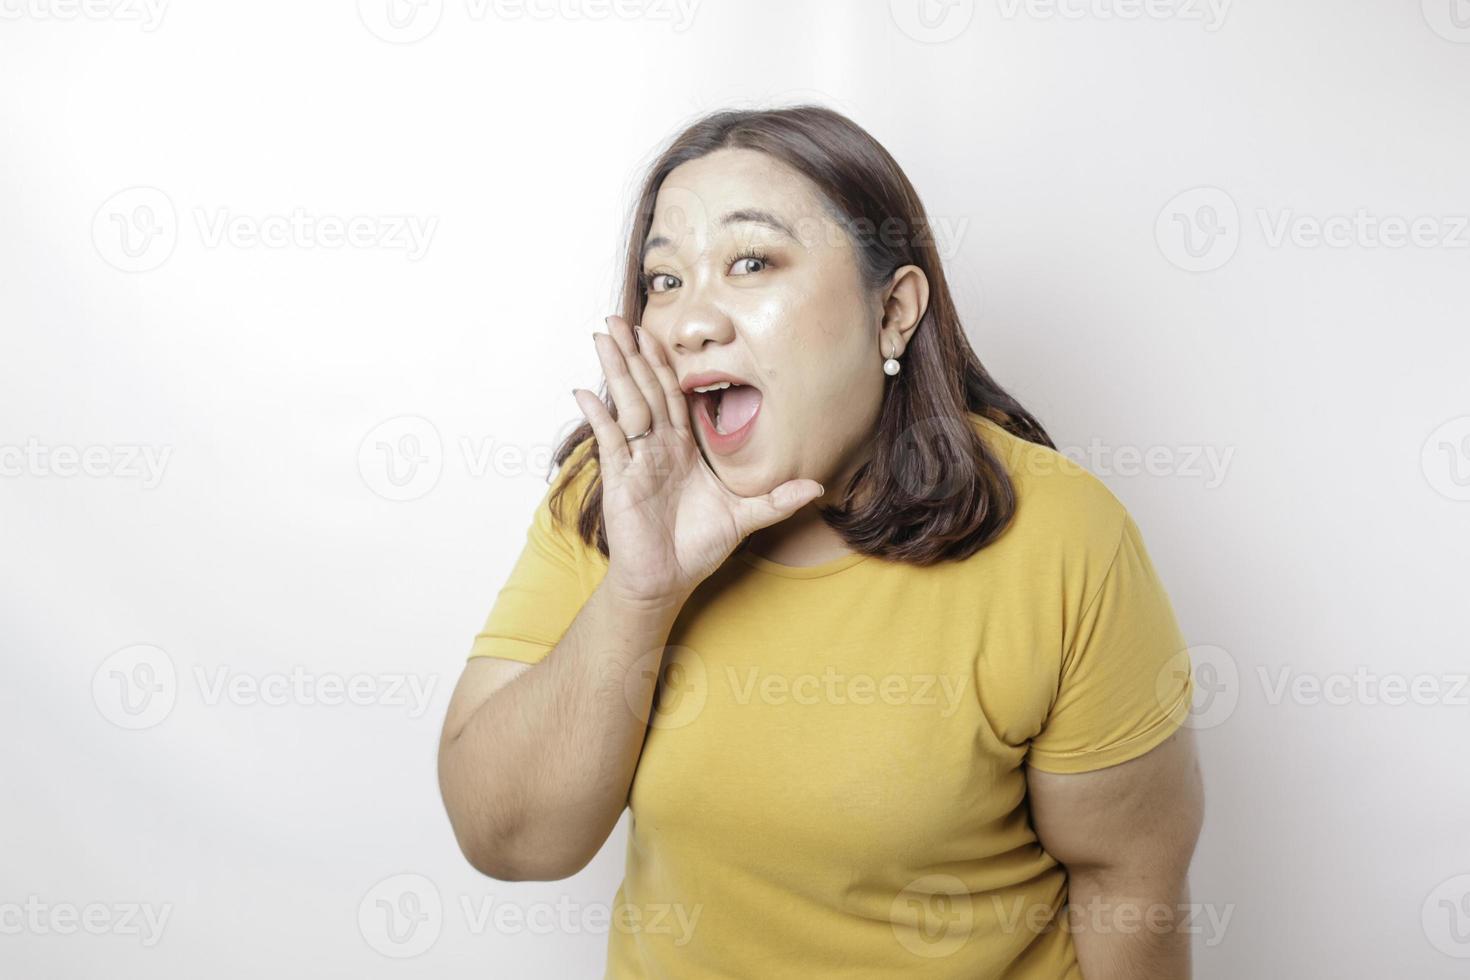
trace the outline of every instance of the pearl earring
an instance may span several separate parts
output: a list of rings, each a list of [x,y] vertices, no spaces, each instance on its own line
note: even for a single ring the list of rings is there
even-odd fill
[[[883,369],[886,375],[891,376],[895,376],[900,372],[901,366],[899,362],[890,353],[883,365]]]

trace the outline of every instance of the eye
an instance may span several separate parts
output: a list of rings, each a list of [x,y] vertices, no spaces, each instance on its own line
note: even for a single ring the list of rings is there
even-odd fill
[[[758,263],[761,267],[753,271],[762,271],[769,262],[769,256],[758,248],[746,248],[728,257],[725,262],[727,269],[741,263]],[[672,280],[676,285],[680,280],[671,274],[642,271],[639,277],[643,289],[649,293],[657,293],[666,291],[673,286],[658,287],[663,280]],[[747,265],[747,271],[740,274],[745,275],[751,274]]]
[[[755,248],[747,248],[728,258],[726,263],[727,267],[735,265],[741,262],[757,262],[764,268],[768,261],[768,256],[760,250]]]
[[[653,293],[661,292],[666,290],[655,288],[655,283],[661,280],[668,279],[672,279],[677,282],[676,278],[669,274],[663,273],[657,273],[641,272],[640,279],[643,288],[646,292]]]

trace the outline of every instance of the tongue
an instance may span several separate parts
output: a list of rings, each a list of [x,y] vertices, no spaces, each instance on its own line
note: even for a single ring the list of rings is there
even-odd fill
[[[717,430],[723,433],[734,432],[746,424],[754,415],[761,401],[761,392],[752,386],[734,386],[724,391],[719,405]]]

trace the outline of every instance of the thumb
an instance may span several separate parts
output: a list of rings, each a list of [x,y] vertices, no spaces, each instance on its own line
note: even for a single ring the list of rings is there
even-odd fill
[[[738,517],[742,534],[747,534],[786,519],[806,504],[826,493],[823,485],[811,479],[797,479],[781,484],[766,494],[740,499]]]

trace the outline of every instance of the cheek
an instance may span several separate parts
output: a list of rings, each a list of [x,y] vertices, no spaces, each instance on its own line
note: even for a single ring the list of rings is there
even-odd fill
[[[647,353],[649,347],[654,346],[663,353],[665,360],[672,362],[670,326],[664,313],[651,308],[646,308],[641,316],[641,321],[630,325],[637,327],[635,334],[642,350]]]
[[[638,326],[641,332],[646,335],[651,335],[661,343],[666,343],[666,324],[662,321],[666,318],[662,312],[651,306],[646,306],[637,320],[633,321],[632,325]]]
[[[849,295],[829,295],[821,291],[802,288],[793,283],[790,287],[768,292],[745,313],[746,333],[752,340],[772,349],[783,348],[789,353],[820,359],[841,353],[861,340],[860,329]]]
[[[857,312],[810,295],[767,296],[744,316],[744,333],[758,372],[770,392],[791,410],[810,416],[827,414],[833,402],[860,394],[863,382],[862,366],[864,343]]]

